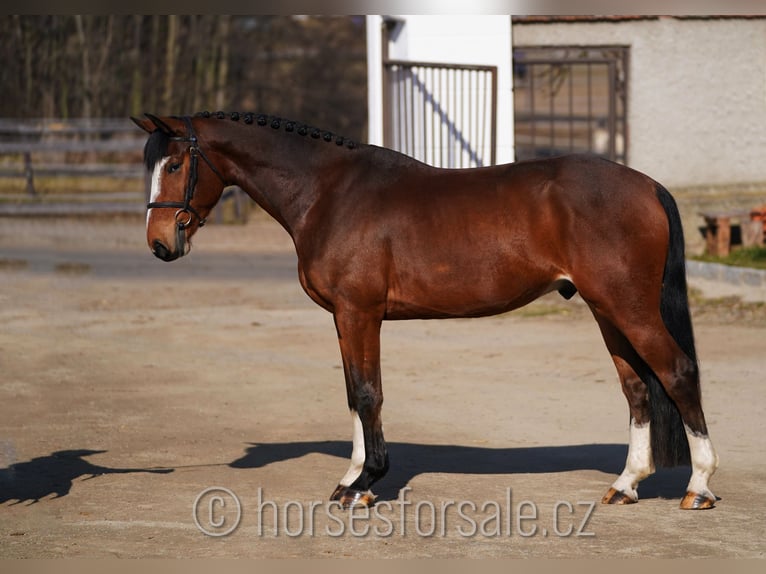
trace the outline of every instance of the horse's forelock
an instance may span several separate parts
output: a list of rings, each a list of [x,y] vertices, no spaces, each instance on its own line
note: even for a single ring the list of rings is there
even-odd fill
[[[144,148],[144,163],[149,171],[153,171],[155,166],[161,159],[167,155],[167,151],[170,140],[169,136],[161,130],[155,130],[149,137]]]

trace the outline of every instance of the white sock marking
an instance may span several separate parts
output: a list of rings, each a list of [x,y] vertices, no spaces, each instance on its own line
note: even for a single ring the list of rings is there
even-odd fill
[[[687,491],[703,495],[715,500],[715,497],[708,487],[708,481],[718,467],[719,460],[711,441],[708,436],[695,434],[685,425],[685,429],[689,443],[692,467],[692,474],[687,489]]]
[[[622,473],[614,483],[612,487],[630,497],[634,500],[638,500],[637,486],[639,481],[653,473],[654,469],[651,446],[650,424],[637,425],[634,419],[631,419],[630,424],[629,445],[626,465]]]
[[[366,456],[365,451],[364,434],[361,420],[356,411],[351,410],[353,429],[353,446],[350,466],[347,472],[339,483],[344,486],[350,486],[354,481],[358,479],[362,472]]]

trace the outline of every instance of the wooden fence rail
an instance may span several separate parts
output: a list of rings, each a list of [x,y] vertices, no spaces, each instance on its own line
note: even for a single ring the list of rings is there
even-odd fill
[[[145,136],[127,119],[92,119],[64,120],[46,119],[30,120],[0,119],[0,177],[24,177],[27,196],[35,197],[39,194],[35,186],[35,175],[57,176],[62,175],[83,177],[94,176],[104,176],[139,179],[146,177],[141,162],[141,151],[145,142]]]
[[[147,136],[127,118],[61,120],[57,119],[24,120],[0,118],[0,178],[16,178],[24,180],[23,191],[0,203],[0,214],[44,214],[122,212],[137,213],[142,212],[149,195],[150,177],[142,162],[142,152]],[[77,202],[71,202],[72,194],[44,194],[35,180],[43,178],[75,178],[94,181],[98,178],[119,179],[125,183],[119,186],[124,191],[99,193],[86,192],[78,193]],[[227,189],[220,207],[212,215],[211,221],[246,221],[249,209],[249,203],[238,188]]]

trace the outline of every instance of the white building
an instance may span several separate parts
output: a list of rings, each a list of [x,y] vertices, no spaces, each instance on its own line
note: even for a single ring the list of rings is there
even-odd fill
[[[369,142],[394,147],[433,164],[454,167],[490,164],[490,137],[494,127],[496,163],[513,162],[513,119],[511,41],[511,17],[463,15],[454,16],[367,16],[369,125]],[[492,105],[489,77],[479,70],[469,70],[464,75],[457,70],[426,67],[403,70],[399,67],[388,68],[388,74],[402,73],[390,78],[388,91],[384,90],[384,60],[486,66],[496,68],[496,118],[494,125],[490,124]],[[385,99],[393,94],[402,95],[387,107]],[[386,141],[386,133],[392,123],[399,128],[387,134],[392,140]],[[384,127],[384,116],[389,120],[389,127]]]
[[[438,69],[384,65],[384,61],[482,65],[496,68],[496,163],[573,151],[597,151],[645,172],[670,187],[747,185],[766,180],[766,17],[541,17],[515,18],[500,15],[367,17],[368,46],[370,142],[394,147],[430,163],[454,167],[489,164],[485,125],[480,118],[492,109],[482,80],[462,80],[453,69],[446,72],[448,79],[440,78]],[[465,118],[476,118],[470,128]]]

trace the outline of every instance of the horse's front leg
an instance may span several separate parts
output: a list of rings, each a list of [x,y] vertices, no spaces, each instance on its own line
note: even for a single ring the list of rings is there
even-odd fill
[[[382,430],[381,411],[383,399],[380,369],[380,333],[382,314],[363,312],[353,309],[342,309],[335,312],[335,321],[343,362],[348,402],[353,425],[353,447],[350,467],[331,496],[331,500],[340,502],[344,508],[358,505],[373,506],[375,497],[370,490],[371,485],[384,476],[388,469],[388,458]]]

